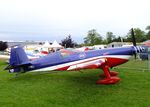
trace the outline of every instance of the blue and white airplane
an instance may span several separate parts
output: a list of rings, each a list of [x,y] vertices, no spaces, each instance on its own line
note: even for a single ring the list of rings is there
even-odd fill
[[[10,64],[6,69],[10,71],[11,72],[18,73],[22,73],[32,71],[56,71],[65,70],[70,71],[74,70],[87,69],[99,68],[103,70],[105,78],[99,80],[95,83],[100,84],[113,84],[117,83],[120,79],[121,78],[117,77],[117,72],[112,72],[108,69],[124,63],[128,61],[131,56],[138,52],[140,52],[144,49],[141,47],[135,46],[119,48],[114,48],[97,50],[93,50],[82,52],[60,52],[62,51],[55,52],[43,57],[30,61],[27,56],[24,50],[20,46],[16,46],[12,48],[11,47]]]
[[[27,56],[25,52],[22,48],[23,47],[16,46],[12,47],[11,50],[10,58],[9,62],[10,62],[9,66],[6,67],[6,70],[8,70],[11,72],[18,73],[22,73],[32,71],[58,71],[65,70],[70,71],[75,70],[86,69],[90,69],[99,68],[103,70],[104,72],[105,73],[99,76],[105,76],[105,78],[101,79],[96,82],[98,84],[114,84],[120,81],[120,78],[118,77],[117,76],[118,73],[113,71],[113,72],[109,70],[111,68],[124,63],[127,62],[132,55],[136,55],[136,53],[140,52],[145,49],[141,48],[143,47],[136,46],[136,44],[133,29],[131,29],[131,33],[133,37],[133,45],[135,46],[116,48],[105,49],[97,50],[93,50],[81,52],[61,51],[56,52],[49,54],[46,56],[30,61]]]

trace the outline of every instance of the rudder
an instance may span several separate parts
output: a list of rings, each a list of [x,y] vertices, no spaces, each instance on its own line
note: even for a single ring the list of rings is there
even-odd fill
[[[29,65],[30,63],[28,58],[25,52],[22,47],[18,46],[15,46],[11,48],[11,52],[9,62],[9,66],[5,68],[7,69],[5,70],[9,70],[11,72],[19,72],[23,69],[22,68],[24,69],[24,67]]]
[[[10,65],[15,66],[22,64],[24,64],[24,63],[29,61],[29,60],[25,52],[22,47],[18,46],[14,46],[16,47],[11,48],[10,60],[9,61]]]

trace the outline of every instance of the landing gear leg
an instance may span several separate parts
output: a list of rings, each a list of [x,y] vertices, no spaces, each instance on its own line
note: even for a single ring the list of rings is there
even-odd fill
[[[96,84],[115,84],[120,81],[120,78],[116,76],[111,76],[111,74],[109,70],[109,66],[106,65],[102,68],[106,77],[104,79],[100,80],[97,81]]]
[[[118,74],[118,72],[114,71],[109,71],[110,75],[113,76],[117,76]],[[101,74],[98,76],[102,77],[105,77],[105,73]]]

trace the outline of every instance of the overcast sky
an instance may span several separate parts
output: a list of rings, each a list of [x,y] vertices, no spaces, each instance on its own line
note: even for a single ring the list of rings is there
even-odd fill
[[[52,41],[57,40],[59,43],[63,39],[68,35],[71,34],[74,41],[78,43],[83,43],[83,38],[87,35],[87,31],[94,28],[99,32],[101,36],[105,36],[107,31],[112,31],[116,35],[122,36],[126,35],[130,28],[134,27],[134,28],[138,27],[144,30],[146,26],[150,25],[150,5],[149,7],[150,1],[148,0],[0,0],[0,40],[40,40],[44,41],[47,40]]]

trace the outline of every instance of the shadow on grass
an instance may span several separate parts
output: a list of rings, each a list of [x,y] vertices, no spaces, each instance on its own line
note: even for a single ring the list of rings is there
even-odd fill
[[[35,72],[23,73],[19,75],[16,77],[15,78],[15,74],[11,76],[13,77],[8,80],[12,82],[22,81],[26,81],[34,83],[42,81],[47,82],[51,82],[56,81],[60,83],[61,83],[61,80],[63,84],[63,81],[67,82],[71,84],[75,84],[73,83],[83,85],[83,84],[86,85],[84,84],[90,85],[94,85],[92,84],[96,85],[96,81],[100,79],[99,74],[100,73],[99,70],[86,70],[82,73],[78,72],[63,72],[55,73],[45,72],[43,73],[39,72]]]

